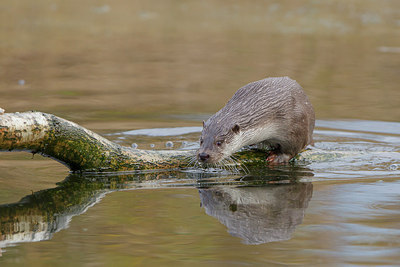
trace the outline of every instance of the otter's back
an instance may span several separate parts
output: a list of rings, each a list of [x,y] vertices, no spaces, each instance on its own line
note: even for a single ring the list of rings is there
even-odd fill
[[[275,78],[268,78],[250,83],[240,88],[222,109],[214,115],[218,122],[226,119],[233,120],[243,127],[248,128],[261,124],[265,124],[273,120],[281,120],[298,117],[299,113],[307,112],[307,108],[301,104],[309,102],[301,86],[295,81],[287,77],[277,77]]]
[[[247,145],[263,143],[274,150],[275,156],[270,159],[275,162],[286,162],[312,142],[312,133],[314,128],[315,118],[314,111],[311,104],[300,85],[295,81],[287,77],[268,78],[248,84],[238,90],[225,106],[205,122],[202,133],[200,153],[206,161],[205,155],[213,160],[230,155],[242,147]]]

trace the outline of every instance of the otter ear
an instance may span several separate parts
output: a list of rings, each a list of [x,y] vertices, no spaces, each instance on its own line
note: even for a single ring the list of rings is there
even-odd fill
[[[203,119],[203,129],[205,126],[205,121]]]
[[[232,133],[233,132],[236,134],[240,132],[240,126],[237,124],[236,124],[232,127],[231,131],[232,129]]]

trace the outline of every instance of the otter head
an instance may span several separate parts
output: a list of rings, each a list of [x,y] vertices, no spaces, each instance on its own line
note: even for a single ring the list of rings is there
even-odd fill
[[[235,124],[228,126],[223,125],[210,119],[206,122],[203,121],[203,128],[202,133],[200,139],[200,147],[197,152],[197,158],[200,163],[209,164],[217,163],[218,162],[229,156],[233,153],[238,149],[235,144],[241,130],[239,125]]]

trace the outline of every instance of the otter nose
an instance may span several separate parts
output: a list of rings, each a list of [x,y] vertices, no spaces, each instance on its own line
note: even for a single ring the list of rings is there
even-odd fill
[[[201,161],[205,161],[211,156],[209,154],[202,152],[203,153],[199,153],[199,158]]]

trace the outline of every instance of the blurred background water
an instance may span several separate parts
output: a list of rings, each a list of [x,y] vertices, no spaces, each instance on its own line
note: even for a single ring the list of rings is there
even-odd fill
[[[61,212],[52,219],[24,207],[48,203],[30,200],[15,205],[23,207],[19,217],[6,207],[37,191],[53,188],[68,175],[68,170],[57,162],[23,153],[0,153],[0,242],[2,249],[1,266],[88,265],[103,266],[133,264],[160,265],[208,264],[215,265],[239,264],[356,265],[396,265],[400,260],[400,155],[400,2],[396,0],[302,1],[174,1],[112,1],[2,0],[0,5],[0,107],[9,112],[36,110],[51,113],[78,123],[124,145],[135,143],[142,149],[165,148],[166,141],[173,141],[175,150],[184,142],[195,147],[199,132],[185,130],[177,135],[171,130],[156,130],[154,135],[132,135],[128,131],[141,129],[173,127],[200,127],[202,121],[222,107],[238,88],[252,81],[272,76],[290,76],[302,85],[314,106],[318,118],[314,150],[337,152],[337,158],[302,164],[301,171],[284,168],[262,176],[296,177],[300,185],[264,186],[252,191],[226,185],[241,177],[218,177],[205,187],[188,173],[174,173],[149,179],[153,182],[146,186],[134,176],[125,179],[104,178],[102,191],[88,190],[90,197],[75,209]],[[240,223],[250,216],[245,211],[258,215],[255,223],[246,225]],[[26,221],[26,226],[12,226],[16,219]],[[63,207],[73,206],[73,199],[67,198]]]

